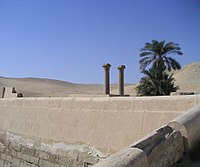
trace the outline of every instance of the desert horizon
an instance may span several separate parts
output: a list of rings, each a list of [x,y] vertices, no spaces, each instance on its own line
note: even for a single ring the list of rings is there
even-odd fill
[[[3,86],[4,87],[15,87],[17,91],[18,92],[23,93],[24,98],[25,97],[65,97],[69,94],[103,94],[103,83],[101,84],[95,84],[91,83],[85,84],[75,83],[53,79],[45,78],[37,78],[33,77],[21,78],[10,78],[2,76],[0,78],[0,93],[2,93]],[[196,62],[187,65],[182,68],[182,69],[177,71],[173,71],[175,80],[175,85],[180,87],[179,91],[195,92],[199,92],[200,90],[200,62]],[[137,84],[135,84],[125,83],[125,94],[131,95],[132,96],[136,96],[135,88]],[[118,84],[116,83],[111,83],[111,94],[118,94]],[[103,73],[101,77],[103,78]]]

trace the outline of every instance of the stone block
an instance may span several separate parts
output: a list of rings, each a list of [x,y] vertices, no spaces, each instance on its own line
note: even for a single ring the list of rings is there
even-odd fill
[[[126,148],[112,155],[104,160],[101,161],[94,165],[93,167],[149,167],[148,161],[146,156],[144,152],[142,150],[135,148]]]
[[[62,165],[54,163],[53,167],[60,167]]]
[[[20,162],[20,167],[31,167],[31,164],[30,163],[23,160]]]
[[[12,167],[19,167],[20,163],[21,160],[17,158],[14,158],[13,156]]]
[[[92,101],[91,99],[90,103],[87,107],[88,110],[93,111],[98,111],[96,110],[101,111],[108,111],[109,107],[110,100],[108,99],[110,98],[101,97],[97,97],[99,98],[92,98]]]
[[[166,124],[171,120],[175,118],[181,114],[180,112],[166,112],[160,111],[162,112],[155,111],[151,111],[153,112],[144,112],[143,119],[142,132],[142,136],[144,136],[150,133],[160,127]]]
[[[36,105],[32,107],[38,106],[36,107],[49,108],[60,108],[61,106],[61,104],[62,98],[56,98],[58,97],[54,98],[39,98],[35,101]],[[27,104],[28,106],[28,103]]]
[[[6,150],[5,144],[4,146],[1,142],[0,145],[0,151],[1,153],[5,152],[5,148]]]
[[[15,150],[11,150],[11,155],[15,157],[17,157],[17,151]]]
[[[54,165],[54,164],[48,161],[41,159],[39,159],[39,166],[42,167],[53,167]]]
[[[22,154],[22,158],[21,156],[22,160],[30,162],[31,156],[26,154]]]
[[[67,157],[72,160],[77,160],[78,158],[78,154],[79,152],[75,150],[71,150],[69,151],[64,155]]]
[[[6,155],[6,161],[11,162],[12,164],[13,158],[13,157],[9,155]]]
[[[2,143],[2,140],[6,140],[7,136],[5,132],[0,131],[0,143]],[[0,105],[1,107],[1,102]],[[1,100],[0,99],[0,101],[1,101]]]
[[[40,150],[36,150],[35,152],[35,156],[45,160],[48,160],[50,156],[50,154],[44,151]]]
[[[52,162],[53,163],[59,163],[60,161],[60,156],[55,154],[49,154],[48,161]]]
[[[9,162],[5,161],[4,164],[4,166],[2,167],[11,167],[11,162]]]
[[[75,161],[73,163],[73,167],[83,167],[88,166],[87,163]]]
[[[169,96],[145,97],[136,97],[134,100],[134,111],[170,111],[168,112],[172,111],[183,112],[189,109],[195,105],[196,105],[196,101],[197,97],[196,95],[194,95],[189,96]]]
[[[12,150],[8,148],[7,149],[6,147],[5,152],[7,155],[12,155]]]
[[[39,160],[39,157],[30,156],[30,162],[34,164],[38,164]]]
[[[6,147],[7,149],[9,147],[10,143],[10,141],[5,139],[1,139],[0,142],[0,143]]]
[[[36,155],[35,154],[35,149],[28,146],[23,146],[21,149],[22,154],[26,154],[32,156]]]
[[[110,97],[109,105],[109,109],[111,112],[115,112],[128,111],[133,111],[133,106],[134,108],[133,104],[133,100],[132,98],[116,97],[112,97],[111,99]]]
[[[62,98],[61,103],[61,108],[64,109],[71,109],[69,110],[73,109],[73,103],[74,105],[73,101],[74,103],[74,97],[65,97],[67,98]]]
[[[23,154],[21,153],[23,152],[17,152],[17,153],[16,157],[20,159],[21,159]]]
[[[13,142],[10,143],[9,148],[10,149],[12,149],[19,152],[21,151],[21,146],[22,148],[21,144],[18,143],[13,141]]]
[[[31,167],[40,167],[38,165],[32,164],[31,163]]]
[[[69,159],[68,157],[64,157],[62,156],[60,160],[60,164],[66,166],[73,166],[73,160]]]
[[[73,109],[80,110],[78,111],[82,110],[87,109],[87,108],[89,105],[92,99],[91,97],[75,97],[73,103]]]
[[[6,154],[4,153],[0,153],[0,159],[5,160],[6,160]]]
[[[79,153],[78,156],[77,160],[80,162],[86,163],[92,165],[96,164],[98,162],[98,158],[96,158],[91,155],[84,153]]]
[[[131,147],[136,148],[138,148],[144,151],[147,157],[149,164],[150,167],[155,167],[159,166],[166,167],[172,166],[175,162],[182,158],[184,149],[183,146],[183,139],[181,133],[178,131],[174,131],[171,127],[167,126],[165,126],[148,135],[131,146]]]
[[[200,138],[200,128],[199,124],[200,120],[200,104],[198,104],[186,112],[175,119],[169,122],[168,126],[169,126],[178,131],[180,131],[184,139],[184,151],[187,152],[190,150],[192,150],[198,142]]]
[[[4,160],[0,159],[0,167],[3,167],[4,165]]]

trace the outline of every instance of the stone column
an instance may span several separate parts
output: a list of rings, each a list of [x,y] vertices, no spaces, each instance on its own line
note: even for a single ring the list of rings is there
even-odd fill
[[[119,75],[119,84],[118,82],[119,95],[123,96],[124,94],[124,73],[125,65],[120,65],[119,67],[118,65]]]
[[[103,66],[101,67],[103,67],[105,72],[104,77],[104,94],[110,94],[110,69],[111,65],[107,63],[108,64],[103,64]]]

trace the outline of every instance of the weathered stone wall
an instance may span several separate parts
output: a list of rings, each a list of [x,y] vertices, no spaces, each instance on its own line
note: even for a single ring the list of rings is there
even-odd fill
[[[176,162],[183,157],[183,140],[182,136],[180,132],[172,129],[172,128],[168,126],[165,126],[153,132],[147,136],[146,136],[137,142],[122,150],[112,155],[106,159],[93,166],[95,167],[130,167],[170,167]]]
[[[194,149],[200,141],[200,104],[199,104],[186,112],[179,117],[170,122],[166,125],[151,133],[135,143],[124,149],[112,155],[106,159],[99,162],[93,167],[154,167],[170,167],[174,165],[177,161],[183,158],[184,154]]]
[[[40,140],[47,143],[63,141],[63,142],[72,144],[85,143],[93,145],[104,153],[113,153],[121,149],[140,139],[154,130],[167,123],[200,102],[200,96],[196,95],[192,96],[144,97],[79,97],[57,98],[24,98],[0,99],[0,129],[20,135],[31,139]]]
[[[96,164],[104,155],[100,152],[94,148],[86,145],[76,145],[72,146],[61,143],[56,146],[43,143],[36,142],[32,140],[22,139],[21,137],[11,134],[0,131],[0,167],[87,167]]]

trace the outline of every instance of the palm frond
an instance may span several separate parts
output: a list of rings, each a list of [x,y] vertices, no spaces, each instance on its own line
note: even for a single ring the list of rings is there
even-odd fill
[[[146,61],[141,64],[140,65],[140,70],[143,71],[150,63],[151,65],[151,60],[147,60],[149,61]]]
[[[167,55],[171,54],[184,55],[182,54],[184,53],[179,50],[173,50],[166,52]]]
[[[149,51],[144,51],[140,53],[140,57],[151,56],[154,54],[153,52]]]
[[[173,70],[177,70],[181,69],[181,66],[178,61],[177,62],[174,58],[170,57],[168,59],[170,63]]]

